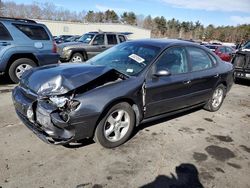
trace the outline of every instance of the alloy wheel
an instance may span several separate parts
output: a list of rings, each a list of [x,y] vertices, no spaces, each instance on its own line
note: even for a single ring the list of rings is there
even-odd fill
[[[82,62],[82,58],[79,56],[76,56],[72,57],[72,62]]]
[[[122,110],[121,109],[113,112],[109,115],[105,123],[104,128],[104,134],[105,138],[111,142],[116,142],[120,140],[125,136],[129,129],[130,123],[130,117],[128,113],[124,110]]]
[[[15,72],[16,75],[18,79],[22,79],[21,78],[24,72],[32,68],[32,66],[28,64],[22,64],[18,66],[17,65]]]
[[[215,109],[216,108],[222,103],[223,97],[223,90],[224,89],[218,88],[214,91],[212,99],[212,105]]]

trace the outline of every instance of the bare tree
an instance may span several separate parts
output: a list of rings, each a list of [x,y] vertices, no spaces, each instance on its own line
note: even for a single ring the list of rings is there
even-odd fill
[[[0,0],[0,16],[12,17],[19,18],[42,19],[51,20],[66,21],[79,22],[97,22],[106,23],[104,22],[115,23],[124,22],[132,25],[136,25],[152,30],[152,37],[164,37],[173,38],[196,39],[215,40],[215,39],[227,42],[235,42],[248,39],[250,38],[250,24],[246,24],[237,26],[222,26],[216,27],[211,24],[205,27],[198,21],[194,22],[190,21],[184,21],[182,22],[173,18],[174,19],[167,20],[162,16],[157,17],[153,18],[150,15],[145,17],[141,15],[137,15],[132,12],[125,12],[120,18],[114,10],[108,10],[104,12],[85,11],[79,12],[72,11],[55,6],[55,4],[47,2],[45,3],[35,2],[31,4],[18,4],[12,1],[2,2],[4,1]]]
[[[3,4],[1,0],[0,1],[0,16],[3,16]]]

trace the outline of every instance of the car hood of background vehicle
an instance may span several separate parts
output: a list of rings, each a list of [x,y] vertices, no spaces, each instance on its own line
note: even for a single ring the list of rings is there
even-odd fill
[[[55,95],[59,95],[64,94],[79,87],[84,85],[106,73],[114,71],[115,70],[105,66],[99,66],[84,64],[73,64],[67,63],[65,64],[55,65],[51,65],[32,69],[24,73],[20,83],[22,86],[27,88],[41,96]],[[43,87],[47,87],[54,84],[56,81],[58,88],[52,91],[47,89],[42,89]]]
[[[71,47],[75,48],[85,46],[89,45],[88,44],[81,42],[66,42],[68,43],[63,43],[58,45],[58,48],[65,48],[63,47],[69,48],[73,48]]]

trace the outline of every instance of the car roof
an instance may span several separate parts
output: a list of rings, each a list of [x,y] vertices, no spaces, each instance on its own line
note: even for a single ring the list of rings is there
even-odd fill
[[[27,19],[18,18],[4,17],[0,17],[0,20],[3,21],[17,22],[28,23],[33,23],[34,24],[35,23],[36,25],[37,22],[33,20]]]
[[[86,33],[87,34],[117,34],[124,35],[128,35],[128,34],[117,32],[99,32],[91,31]]]
[[[130,42],[135,43],[148,45],[152,45],[157,47],[164,48],[174,45],[184,45],[200,47],[204,49],[204,48],[200,46],[201,45],[195,43],[182,40],[174,39],[141,39],[143,40],[139,40],[127,41]]]
[[[37,23],[36,21],[28,19],[17,18],[5,17],[0,17],[0,22],[4,23],[8,23],[21,24],[34,25],[43,27],[47,27],[45,25],[41,23]]]

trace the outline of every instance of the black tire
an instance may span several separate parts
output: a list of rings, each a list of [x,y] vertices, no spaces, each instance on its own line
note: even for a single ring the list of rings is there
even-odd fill
[[[241,79],[239,78],[234,78],[234,82],[235,84],[239,84],[241,81]]]
[[[114,105],[104,116],[103,116],[101,120],[98,124],[96,130],[95,129],[94,141],[106,148],[113,148],[118,146],[126,142],[130,137],[133,131],[135,124],[135,114],[132,108],[128,103],[124,102]],[[105,127],[108,119],[112,113],[117,113],[115,112],[119,110],[122,110],[126,112],[129,116],[130,121],[129,122],[128,129],[127,131],[121,139],[117,141],[112,141],[108,140],[104,134]]]
[[[16,60],[10,65],[9,70],[9,76],[11,80],[15,83],[18,83],[19,81],[19,79],[16,73],[17,68],[21,65],[30,65],[31,67],[35,67],[37,66],[35,62],[32,60],[28,58],[21,58]]]
[[[71,58],[70,61],[71,62],[84,62],[84,58],[82,54],[80,53],[74,53]],[[80,61],[75,61],[74,59],[78,59]]]
[[[205,109],[211,112],[215,112],[215,111],[219,110],[219,109],[221,106],[224,100],[226,93],[226,87],[222,84],[221,84],[217,86],[214,90],[212,95],[204,107],[204,109]],[[213,104],[215,92],[217,91],[219,90],[224,93],[222,93],[222,97],[220,101],[221,102],[218,102],[216,106],[214,105]]]

